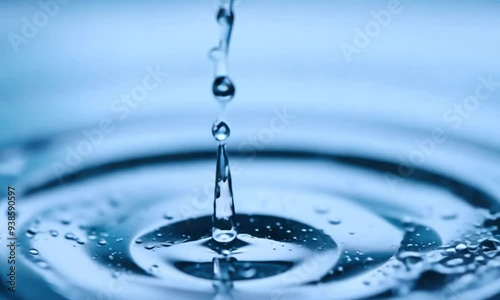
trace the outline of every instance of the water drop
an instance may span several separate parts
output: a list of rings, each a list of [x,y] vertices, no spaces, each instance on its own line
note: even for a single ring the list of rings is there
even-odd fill
[[[59,234],[60,233],[56,230],[50,230],[50,235],[53,237],[57,237]]]
[[[234,96],[235,92],[235,88],[231,80],[226,76],[218,76],[220,77],[216,77],[213,83],[213,87],[212,88],[213,94],[218,101],[224,103],[230,101]]]
[[[329,220],[329,223],[333,225],[337,225],[341,224],[342,221],[339,219],[333,219]]]
[[[31,238],[36,235],[37,232],[32,229],[28,229],[25,234],[27,236],[25,237]]]
[[[235,213],[233,196],[231,175],[229,167],[229,161],[224,143],[218,146],[216,174],[216,179],[214,193],[214,208],[212,220],[213,221],[212,236],[215,240],[221,243],[226,243],[230,242],[236,238],[237,233],[234,219]]]
[[[76,240],[76,236],[72,233],[67,233],[65,236],[66,239],[71,240]]]
[[[107,244],[107,242],[104,238],[100,238],[97,243],[99,244],[97,245],[103,246]]]
[[[228,125],[223,121],[215,121],[212,127],[212,134],[215,139],[220,142],[225,141],[230,135],[230,129]]]
[[[39,254],[38,250],[34,249],[30,249],[29,252],[31,255],[38,255]]]

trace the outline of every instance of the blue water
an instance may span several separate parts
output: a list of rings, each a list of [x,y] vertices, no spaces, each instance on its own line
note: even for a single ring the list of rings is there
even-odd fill
[[[239,88],[225,115],[232,132],[227,144],[232,171],[239,237],[230,246],[233,260],[223,260],[223,249],[210,239],[216,146],[210,131],[218,108],[211,96],[212,67],[206,52],[219,37],[213,3],[202,1],[145,1],[138,4],[126,1],[88,4],[69,2],[16,53],[8,42],[0,50],[4,67],[0,72],[1,101],[0,180],[16,187],[18,202],[18,290],[13,298],[2,279],[0,295],[16,299],[136,299],[140,298],[225,299],[297,299],[327,297],[332,299],[397,298],[493,298],[498,294],[499,262],[498,212],[500,195],[498,124],[500,60],[496,50],[499,6],[495,1],[400,2],[402,8],[369,44],[347,60],[341,43],[355,44],[357,28],[362,29],[389,5],[384,1],[336,3],[332,1],[236,1],[237,11],[229,61],[230,73]],[[0,35],[21,31],[23,17],[31,18],[41,8],[36,4],[0,3]],[[126,98],[141,87],[147,89],[147,95]],[[5,225],[0,225],[0,244],[5,243]],[[7,260],[1,259],[2,271],[7,267]],[[2,199],[0,210],[6,210],[6,202]],[[0,247],[2,259],[7,247]]]

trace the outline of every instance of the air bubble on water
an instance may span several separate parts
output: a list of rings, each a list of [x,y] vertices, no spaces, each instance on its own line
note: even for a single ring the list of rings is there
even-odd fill
[[[224,103],[229,102],[233,98],[235,93],[235,89],[234,85],[228,76],[219,76],[217,77],[216,77],[213,83],[212,91],[214,96],[219,102]]]
[[[220,142],[225,141],[230,135],[230,129],[228,125],[223,121],[215,121],[212,127],[212,134],[215,139]]]
[[[30,249],[29,252],[29,254],[34,255],[38,255],[39,253],[39,251],[35,249]]]

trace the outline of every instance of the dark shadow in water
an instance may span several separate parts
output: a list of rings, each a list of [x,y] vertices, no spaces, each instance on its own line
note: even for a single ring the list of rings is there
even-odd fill
[[[475,207],[487,209],[491,211],[500,211],[500,202],[488,193],[478,188],[448,176],[412,166],[405,166],[398,163],[380,160],[373,158],[352,156],[341,154],[321,153],[317,152],[286,150],[265,150],[253,154],[259,159],[280,159],[309,160],[340,164],[361,168],[379,172],[408,180],[412,180],[438,187],[456,195]],[[28,187],[25,194],[27,196],[55,187],[68,184],[91,177],[141,166],[171,163],[177,163],[200,160],[215,160],[215,154],[212,150],[198,151],[168,154],[160,154],[140,157],[119,161],[115,161],[96,166],[89,167],[63,176],[60,180],[56,178],[51,179],[39,185]],[[406,177],[399,174],[402,167],[414,170],[411,175]],[[235,152],[229,154],[234,158],[247,158],[250,156]]]

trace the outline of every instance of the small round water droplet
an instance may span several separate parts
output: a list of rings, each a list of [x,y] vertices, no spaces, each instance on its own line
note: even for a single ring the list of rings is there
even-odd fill
[[[136,239],[135,242],[137,244],[141,244],[142,242],[142,240],[140,239]]]
[[[219,76],[214,80],[213,85],[213,89],[212,87],[213,94],[218,101],[224,103],[230,101],[234,96],[235,92],[235,88],[231,80],[226,76]]]
[[[38,250],[34,249],[30,249],[29,252],[31,255],[38,255],[39,254]]]
[[[329,223],[333,225],[337,225],[341,224],[342,220],[341,222],[341,219],[332,219],[328,221],[330,222]]]
[[[164,219],[168,220],[172,220],[173,218],[173,217],[167,214],[164,214]]]
[[[220,121],[215,121],[212,127],[212,133],[215,139],[220,142],[226,140],[230,135],[230,129],[226,122]]]
[[[76,236],[72,233],[67,233],[65,236],[66,239],[71,240],[76,240]]]
[[[455,249],[458,251],[462,251],[468,248],[467,247],[465,244],[461,243],[461,244],[456,245]]]
[[[103,246],[107,244],[107,241],[105,239],[101,238],[102,239],[99,239],[97,243],[99,244],[97,245]]]
[[[28,229],[25,234],[27,236],[25,237],[31,238],[36,235],[37,232],[36,231],[32,229]]]
[[[50,235],[53,237],[57,237],[59,234],[60,233],[56,230],[50,230]]]

